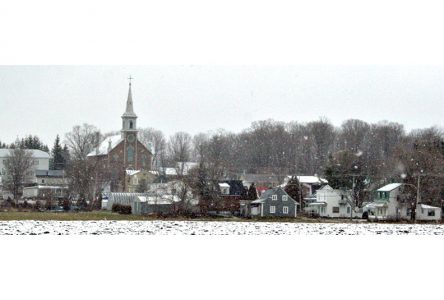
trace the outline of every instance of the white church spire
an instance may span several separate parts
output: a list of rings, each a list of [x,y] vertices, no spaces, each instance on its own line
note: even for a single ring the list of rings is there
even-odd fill
[[[134,112],[132,96],[131,85],[131,80],[133,79],[131,76],[127,79],[129,79],[129,87],[128,96],[126,104],[126,110],[122,117],[137,117],[135,113]]]

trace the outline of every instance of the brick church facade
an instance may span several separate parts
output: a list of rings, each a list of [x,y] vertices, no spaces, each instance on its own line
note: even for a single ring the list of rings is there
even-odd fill
[[[111,192],[119,192],[125,190],[125,175],[127,170],[143,170],[147,171],[151,170],[152,164],[152,154],[148,148],[138,139],[137,116],[134,111],[131,87],[130,81],[128,96],[126,104],[126,109],[122,117],[122,127],[120,135],[111,136],[107,138],[92,152],[88,154],[88,158],[96,161],[97,165],[100,170],[100,174],[103,178],[103,185],[108,185]]]

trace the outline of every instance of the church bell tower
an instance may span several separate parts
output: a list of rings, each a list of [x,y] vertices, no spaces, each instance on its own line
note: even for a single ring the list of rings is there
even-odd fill
[[[126,104],[126,109],[122,117],[122,124],[121,137],[124,142],[124,167],[127,169],[132,169],[134,170],[138,168],[137,163],[137,137],[138,131],[136,126],[137,116],[134,112],[132,96],[131,85],[131,80],[133,79],[130,75],[129,80],[129,89],[128,96]]]

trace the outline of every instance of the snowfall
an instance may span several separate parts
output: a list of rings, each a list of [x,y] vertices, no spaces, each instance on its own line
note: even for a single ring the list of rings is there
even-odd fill
[[[1,221],[0,226],[0,235],[40,235],[44,234],[57,235],[119,235],[123,234],[132,235],[407,235],[444,235],[444,225],[430,224],[388,224],[366,223],[295,223],[261,222],[197,221]]]

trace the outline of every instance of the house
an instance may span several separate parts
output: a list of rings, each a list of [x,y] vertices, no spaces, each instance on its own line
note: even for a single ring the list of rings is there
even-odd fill
[[[404,184],[400,183],[392,183],[377,189],[374,201],[364,206],[364,216],[371,220],[381,220],[400,219],[411,220],[412,207],[416,204],[416,198],[409,201],[406,201],[405,195],[403,190]],[[415,212],[415,219],[421,221],[437,221],[441,219],[441,208],[428,205],[422,203],[418,203]]]
[[[334,189],[328,185],[326,185],[321,188],[317,190],[316,197],[316,201],[308,203],[304,210],[307,214],[308,213],[314,214],[321,217],[338,218],[347,218],[351,217],[356,218],[362,218],[362,210],[355,208],[352,201],[352,194],[350,190],[344,190]]]
[[[48,153],[37,149],[26,149],[32,154],[33,164],[31,169],[26,176],[24,184],[27,185],[31,185],[36,183],[36,174],[40,171],[49,171],[49,157],[50,157]],[[8,175],[6,172],[5,163],[10,155],[12,149],[0,149],[0,177],[2,177],[1,182],[5,182]],[[3,185],[1,185],[0,196],[0,200],[9,198],[7,197],[13,198],[13,196],[10,192],[5,190]]]
[[[318,177],[319,176],[296,176],[300,184],[304,194],[304,202],[308,203],[316,201],[316,191],[329,183],[326,179]],[[284,183],[280,186],[285,187],[293,176],[288,176],[284,179]]]
[[[37,185],[36,186],[24,187],[23,190],[23,198],[27,200],[29,199],[38,200],[62,200],[68,198],[68,187],[64,186]]]
[[[277,188],[270,189],[266,191],[261,195],[259,199],[251,201],[251,206],[250,210],[249,215],[253,216],[262,217],[296,217],[297,213],[297,207],[298,203],[287,194],[282,187],[275,187]]]
[[[156,177],[155,175],[148,171],[144,170],[126,170],[125,173],[126,178],[125,181],[125,192],[131,193],[140,192],[145,192],[148,188],[148,184],[149,184],[155,181]]]
[[[227,183],[223,182],[218,184],[220,185],[219,186],[221,193],[222,196],[229,196],[230,194],[230,185]]]
[[[410,210],[407,204],[400,201],[401,191],[402,187],[402,183],[391,183],[382,187],[376,191],[376,196],[374,201],[364,206],[364,212],[363,216],[367,217],[372,220],[400,219],[398,218],[408,219],[410,218],[409,214]]]
[[[43,185],[56,186],[67,187],[68,185],[68,179],[65,175],[65,171],[63,170],[36,170],[35,173],[35,177],[33,182],[38,185]]]
[[[421,221],[437,221],[441,220],[441,208],[428,205],[424,204],[419,204],[416,208],[416,220]]]

